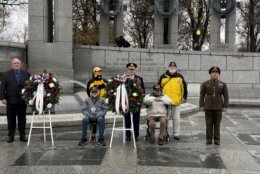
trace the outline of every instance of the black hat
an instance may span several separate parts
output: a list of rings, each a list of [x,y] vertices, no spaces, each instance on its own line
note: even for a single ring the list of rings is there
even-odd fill
[[[130,70],[135,70],[137,68],[137,64],[133,63],[129,63],[125,66]]]
[[[161,91],[161,86],[157,84],[153,86],[153,90],[157,91]]]
[[[98,86],[94,86],[90,88],[90,90],[91,92],[96,91],[96,93],[99,89]]]
[[[209,74],[211,74],[213,72],[218,72],[220,75],[221,71],[220,68],[218,66],[214,66],[209,69]]]
[[[176,63],[174,62],[170,62],[168,67],[173,66],[177,67]]]

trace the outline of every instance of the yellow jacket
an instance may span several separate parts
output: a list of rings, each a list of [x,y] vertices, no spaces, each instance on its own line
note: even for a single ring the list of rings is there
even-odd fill
[[[102,78],[103,79],[98,80],[94,79],[89,80],[87,86],[87,93],[89,97],[90,95],[90,88],[92,88],[94,86],[98,86],[98,87],[100,91],[99,90],[99,95],[102,99],[103,97],[106,92],[105,87],[107,82],[106,80]]]
[[[170,97],[172,101],[172,105],[174,105],[176,106],[181,104],[182,103],[182,99],[187,99],[187,86],[185,81],[182,75],[178,73],[170,74],[168,70],[167,72],[162,75],[159,81],[159,85],[161,85],[162,89],[162,93],[165,94]]]

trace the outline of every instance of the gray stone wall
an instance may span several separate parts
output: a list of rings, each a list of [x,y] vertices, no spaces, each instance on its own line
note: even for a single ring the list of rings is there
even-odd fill
[[[16,43],[10,42],[0,42],[0,74],[4,73],[5,72],[10,69],[10,62],[13,56],[20,56],[21,59],[23,64],[23,68],[26,68],[26,46],[23,44]]]
[[[91,69],[95,66],[101,66],[104,72],[104,76],[108,78],[119,73],[124,73],[126,70],[125,65],[129,62],[135,62],[138,66],[137,74],[143,77],[145,82],[148,87],[157,82],[161,74],[164,73],[168,66],[169,62],[174,61],[176,62],[179,70],[184,76],[189,85],[190,96],[197,96],[198,94],[200,83],[208,79],[209,79],[208,69],[215,65],[220,67],[222,71],[221,74],[221,80],[227,83],[229,88],[231,98],[260,98],[260,54],[258,53],[219,52],[186,52],[163,49],[141,49],[121,48],[107,47],[85,46],[74,46],[74,72],[75,80],[86,82],[91,76]]]

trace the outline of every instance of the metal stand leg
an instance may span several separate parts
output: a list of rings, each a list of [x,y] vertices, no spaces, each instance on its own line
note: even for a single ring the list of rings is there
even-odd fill
[[[115,126],[117,115],[114,117],[114,119],[112,131],[111,139],[110,144],[110,149],[112,147],[112,143],[114,134]]]
[[[44,112],[42,116],[43,120],[43,124],[44,138],[44,142],[46,142],[46,126],[45,122],[46,123],[45,116]]]
[[[126,133],[125,129],[123,129],[123,142],[125,145],[125,139]],[[125,118],[123,118],[123,128],[125,128]]]
[[[29,135],[28,139],[27,146],[29,146],[31,137],[32,130],[34,119],[35,112],[33,112],[33,114],[30,127]]]
[[[50,130],[51,136],[52,146],[54,146],[53,135],[52,126],[52,122],[51,118],[50,109],[48,113],[49,113],[49,116],[50,126]]]
[[[136,149],[136,143],[135,138],[134,134],[135,136],[134,132],[133,119],[133,113],[130,113],[131,119],[131,130],[133,138],[134,146]]]

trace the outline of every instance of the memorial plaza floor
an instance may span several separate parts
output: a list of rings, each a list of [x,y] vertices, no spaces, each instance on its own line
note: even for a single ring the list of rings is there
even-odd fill
[[[111,132],[111,128],[106,128],[105,135],[107,146],[104,147],[98,146],[96,142],[90,142],[83,147],[77,146],[80,139],[80,126],[79,131],[61,132],[54,132],[54,140],[55,146],[51,147],[50,137],[47,135],[47,143],[43,143],[43,138],[42,134],[33,135],[29,148],[26,144],[19,141],[19,137],[16,137],[15,142],[11,144],[6,143],[6,136],[0,136],[0,174],[30,174],[34,173],[41,174],[68,174],[99,173],[110,174],[138,173],[143,174],[148,173],[161,174],[165,173],[196,174],[205,174],[209,173],[214,174],[260,174],[260,108],[253,108],[231,108],[224,114],[221,126],[221,145],[205,145],[205,125],[204,114],[201,112],[185,117],[181,118],[181,140],[177,141],[171,139],[171,143],[160,146],[158,144],[152,145],[145,141],[144,137],[146,133],[146,125],[141,125],[140,131],[141,135],[135,150],[133,141],[123,144],[122,139],[122,132],[116,132],[112,148],[109,147]],[[170,123],[168,130],[171,136],[172,128]]]

